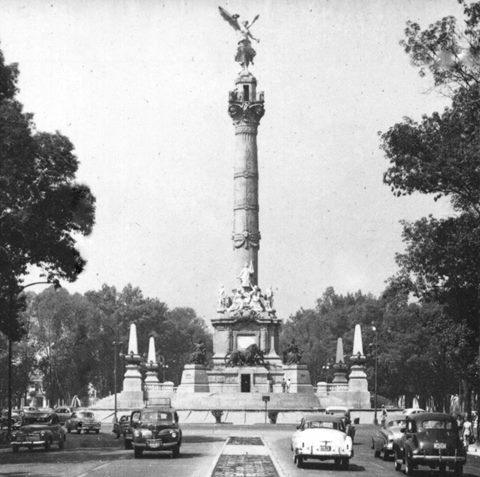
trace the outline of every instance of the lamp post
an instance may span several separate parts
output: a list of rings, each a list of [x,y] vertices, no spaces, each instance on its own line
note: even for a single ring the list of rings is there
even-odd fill
[[[163,355],[159,355],[158,358],[160,366],[161,364],[162,369],[163,383],[165,383],[165,370],[169,368],[170,367],[166,364],[165,363],[165,358]]]
[[[117,421],[117,347],[118,345],[122,345],[122,342],[114,340],[112,344],[113,344],[114,348],[114,422],[116,425]]]
[[[377,383],[378,361],[378,333],[377,329],[373,324],[372,327],[372,331],[373,331],[375,335],[374,344],[375,362],[374,367],[374,424],[378,426],[377,409]]]
[[[12,340],[10,336],[7,336],[8,340],[8,357],[7,361],[8,373],[8,385],[7,389],[8,401],[7,426],[7,437],[10,441],[11,436],[11,432],[12,404]],[[62,288],[58,279],[51,279],[53,280],[41,281],[33,282],[28,284],[21,287],[19,293],[17,294],[17,298],[23,293],[26,288],[36,285],[41,284],[53,284],[55,289]]]

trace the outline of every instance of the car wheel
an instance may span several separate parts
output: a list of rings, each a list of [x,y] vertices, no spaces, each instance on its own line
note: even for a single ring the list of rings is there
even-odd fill
[[[172,458],[178,458],[180,455],[180,445],[176,445],[172,450]]]
[[[389,454],[387,450],[384,450],[383,453],[383,459],[384,461],[388,461],[389,459]]]
[[[349,466],[349,458],[345,458],[343,459],[342,460],[341,466],[344,470],[348,470]]]
[[[12,448],[13,453],[18,453],[19,449],[20,448],[16,445],[13,445]]]
[[[71,428],[67,427],[67,432],[70,433],[71,433]]]
[[[455,477],[462,477],[463,475],[463,465],[459,463],[456,463],[454,469],[454,473]]]
[[[141,458],[143,455],[143,449],[141,448],[136,448],[138,447],[134,448],[134,457],[137,458]]]
[[[394,458],[394,462],[395,462],[394,466],[396,471],[401,471],[402,465],[402,460],[397,451],[395,451]]]
[[[298,468],[303,468],[304,465],[303,456],[299,455],[297,455],[296,459],[296,463]]]
[[[45,441],[44,446],[45,451],[48,452],[50,449],[50,443],[47,439],[47,441]]]
[[[339,467],[341,464],[341,459],[337,458],[336,459],[335,457],[334,462],[335,467]]]
[[[77,434],[81,434],[81,429],[77,429]]]
[[[405,460],[405,473],[410,476],[414,474],[415,468],[415,467],[410,458],[407,456]]]
[[[97,429],[96,431],[95,429],[96,434],[99,434],[99,429]]]
[[[132,444],[130,440],[125,440],[124,442],[124,446],[126,450],[132,449]]]
[[[376,458],[380,457],[381,452],[379,450],[375,449],[374,452],[374,457]]]
[[[64,440],[61,436],[58,443],[58,446],[59,450],[63,450],[64,448]]]
[[[84,432],[87,434],[91,433],[90,432],[90,430],[88,429]]]

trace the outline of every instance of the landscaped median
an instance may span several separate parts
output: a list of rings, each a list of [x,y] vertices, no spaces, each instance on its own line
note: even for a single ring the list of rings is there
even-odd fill
[[[261,437],[250,437],[230,436],[222,450],[211,476],[212,477],[280,477],[280,475],[273,462],[268,449],[265,445]]]

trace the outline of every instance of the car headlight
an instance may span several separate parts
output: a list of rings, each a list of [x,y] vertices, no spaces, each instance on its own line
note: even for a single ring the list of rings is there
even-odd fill
[[[152,431],[150,430],[145,430],[141,431],[141,436],[145,438],[151,438],[152,436]]]
[[[177,436],[177,432],[175,431],[170,431],[170,434],[172,438],[176,438]]]
[[[134,430],[133,434],[134,434],[135,437],[139,437],[141,436],[141,432],[138,430]]]

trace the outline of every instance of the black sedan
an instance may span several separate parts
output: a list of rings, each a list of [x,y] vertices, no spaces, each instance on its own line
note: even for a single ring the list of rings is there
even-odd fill
[[[441,413],[431,413],[425,412],[410,415],[406,417],[406,424],[401,430],[403,435],[400,441],[394,444],[395,470],[400,471],[404,463],[406,475],[412,475],[417,466],[427,466],[433,469],[439,469],[440,474],[444,474],[447,467],[455,472],[456,476],[463,476],[463,467],[466,462],[466,453],[459,436],[459,430],[455,419],[451,416]]]

